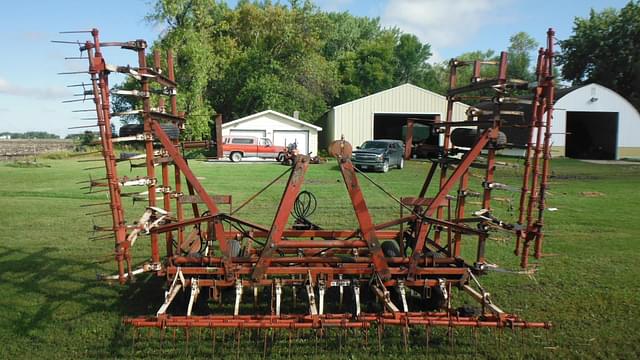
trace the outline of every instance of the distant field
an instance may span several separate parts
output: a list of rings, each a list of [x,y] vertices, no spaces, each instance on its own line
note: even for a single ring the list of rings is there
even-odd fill
[[[367,348],[359,333],[332,333],[316,348],[313,335],[294,340],[289,351],[287,333],[278,336],[269,356],[273,358],[315,357],[322,358],[446,358],[638,358],[640,354],[640,281],[637,274],[640,264],[640,194],[640,165],[595,165],[567,159],[553,160],[549,206],[559,210],[547,213],[546,257],[540,262],[538,273],[533,277],[504,273],[494,273],[480,279],[498,305],[531,321],[552,321],[556,327],[550,331],[512,332],[506,329],[502,335],[492,330],[478,330],[478,347],[470,329],[454,330],[455,344],[448,343],[446,329],[434,329],[427,349],[424,329],[411,330],[410,351],[405,355],[398,331],[386,330],[383,354],[378,354],[375,332],[369,334]],[[120,326],[122,315],[154,314],[163,296],[158,280],[141,276],[136,283],[126,286],[110,285],[96,281],[96,273],[112,273],[115,268],[110,256],[112,240],[87,241],[93,221],[82,213],[91,211],[80,204],[106,200],[104,193],[85,195],[77,182],[88,179],[89,175],[80,169],[102,164],[65,159],[61,160],[40,160],[46,167],[12,167],[0,162],[0,353],[0,358],[111,358],[115,357],[212,358],[210,333],[192,331],[189,345],[180,331],[177,344],[171,341],[171,333],[161,344],[157,332],[140,334],[134,347],[131,340],[132,332]],[[191,166],[211,193],[232,195],[236,206],[286,168],[275,164],[257,164],[239,166],[191,161]],[[305,187],[317,196],[320,208],[311,218],[326,228],[356,227],[345,190],[334,162],[310,166]],[[410,161],[404,170],[370,176],[398,197],[416,195],[426,172],[426,164]],[[238,214],[263,224],[271,221],[285,181],[281,181]],[[228,331],[224,343],[220,332],[217,336],[216,356],[253,358],[262,357],[262,340],[243,335],[240,353]],[[487,248],[487,259],[507,269],[517,269],[518,259],[512,255],[513,238],[497,232]],[[399,214],[398,205],[362,178],[364,191],[377,223]],[[514,214],[509,208],[510,201],[516,206],[517,193],[496,193],[499,216],[512,221]],[[518,187],[518,169],[504,166],[499,171],[502,181]],[[143,261],[147,253],[148,241],[144,237],[136,246],[138,260]],[[143,211],[144,204],[127,203],[128,210],[137,215]],[[481,172],[474,169],[473,187],[480,189]],[[140,172],[130,173],[128,163],[118,166],[121,174],[131,176]],[[95,219],[97,225],[108,225],[108,218]],[[93,178],[102,177],[101,170],[91,170]],[[470,211],[480,205],[471,203]]]

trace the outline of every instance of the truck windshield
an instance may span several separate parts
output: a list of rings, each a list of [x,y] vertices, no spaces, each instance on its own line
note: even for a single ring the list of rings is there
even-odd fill
[[[376,141],[367,141],[366,143],[365,141],[361,147],[363,149],[370,149],[379,148],[386,149],[388,145],[386,142]]]

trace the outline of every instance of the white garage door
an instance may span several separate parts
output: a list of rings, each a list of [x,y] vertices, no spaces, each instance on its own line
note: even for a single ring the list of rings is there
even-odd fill
[[[298,150],[302,154],[307,154],[309,150],[308,149],[308,141],[309,135],[308,131],[292,131],[274,130],[273,137],[274,145],[286,146],[292,143],[296,142]]]
[[[231,130],[230,131],[230,135],[243,136],[248,136],[257,138],[261,138],[266,136],[266,131],[264,130],[247,130],[233,129]]]

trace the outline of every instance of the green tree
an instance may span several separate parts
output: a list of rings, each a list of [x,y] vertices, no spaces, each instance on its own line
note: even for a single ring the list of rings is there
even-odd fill
[[[410,34],[402,34],[399,38],[394,50],[395,56],[397,60],[396,80],[402,83],[415,82],[422,78],[424,73],[428,68],[426,62],[432,55],[430,45],[421,43],[417,36]]]
[[[628,99],[636,108],[640,109],[640,43],[640,1],[631,1],[620,10],[608,9],[598,12],[591,10],[588,18],[575,18],[574,22],[573,33],[569,38],[560,42],[562,52],[557,59],[557,63],[562,66],[562,77],[576,85],[595,82],[612,89],[616,91]]]
[[[510,37],[510,45],[508,48],[508,75],[513,78],[530,81],[536,79],[532,67],[532,55],[535,50],[539,46],[538,42],[525,32],[519,32]]]
[[[213,0],[157,0],[148,19],[164,27],[163,35],[152,47],[164,49],[173,48],[177,58],[176,69],[179,108],[187,112],[187,138],[199,138],[208,136],[208,123],[215,113],[222,113],[225,119],[232,119],[267,109],[289,113],[298,110],[303,119],[314,122],[332,106],[406,82],[420,83],[427,79],[430,68],[426,61],[431,56],[430,45],[421,43],[414,35],[404,34],[397,29],[383,29],[378,18],[357,17],[347,13],[323,12],[309,0],[290,0],[288,5],[277,2],[240,0],[234,8],[229,8],[226,3]],[[133,99],[120,97],[115,100],[117,111],[140,106]],[[126,82],[118,86],[126,89],[135,86],[135,82]],[[133,119],[123,118],[127,123]]]
[[[23,133],[1,132],[0,136],[9,136],[13,139],[59,139],[60,137],[59,135],[53,134],[43,131],[30,131]]]

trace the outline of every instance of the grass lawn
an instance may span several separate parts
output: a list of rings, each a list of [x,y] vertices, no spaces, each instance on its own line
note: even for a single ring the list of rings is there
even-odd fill
[[[385,332],[383,355],[378,354],[374,331],[369,336],[368,347],[355,338],[361,334],[328,333],[328,338],[318,345],[318,358],[422,358],[426,357],[501,358],[638,358],[640,354],[640,281],[637,276],[640,265],[640,197],[637,190],[640,183],[640,165],[595,165],[567,159],[557,159],[552,162],[553,174],[548,205],[559,210],[547,213],[545,256],[535,277],[506,273],[492,273],[481,280],[499,306],[532,321],[552,321],[556,327],[550,331],[535,330],[524,333],[507,330],[502,334],[485,328],[477,333],[479,346],[475,346],[475,333],[468,329],[454,329],[455,343],[449,343],[445,329],[434,329],[427,349],[424,329],[411,330],[410,353],[404,354],[401,339],[392,329]],[[157,332],[146,335],[133,346],[132,331],[121,327],[122,315],[153,314],[162,301],[161,283],[150,277],[140,277],[135,284],[120,286],[97,282],[95,273],[112,273],[116,267],[110,256],[112,240],[89,241],[92,219],[82,214],[98,209],[79,207],[91,201],[107,201],[104,193],[84,195],[78,182],[89,178],[81,169],[102,163],[79,163],[74,159],[40,160],[49,167],[25,168],[0,165],[0,358],[191,357],[211,357],[211,336],[192,332],[190,344],[166,340],[161,345]],[[232,195],[236,206],[286,169],[277,164],[219,164],[191,161],[191,166],[211,193]],[[304,188],[318,196],[318,211],[311,218],[325,228],[355,228],[356,222],[335,162],[310,166]],[[405,170],[369,175],[397,197],[417,195],[426,172],[425,163],[407,162]],[[266,224],[271,221],[284,185],[282,180],[237,214],[250,220]],[[287,334],[278,336],[269,357],[280,358],[314,357],[316,349],[312,336],[295,339],[289,351]],[[380,222],[398,215],[398,205],[361,177],[361,182],[375,221]],[[513,237],[497,232],[487,248],[487,259],[506,269],[516,269],[519,259],[512,255]],[[510,202],[517,208],[517,193],[499,192],[495,203],[500,217],[512,221],[516,214],[508,208]],[[262,340],[245,335],[242,339],[240,358],[262,357]],[[236,349],[230,333],[218,333],[216,356],[236,357]],[[517,168],[499,168],[499,179],[519,188]],[[149,254],[146,236],[133,248],[141,262]],[[144,205],[127,203],[131,221],[142,213]],[[475,169],[471,181],[476,190],[480,188],[481,172]],[[128,163],[119,166],[120,175],[142,174],[136,169],[130,173]],[[108,217],[95,219],[96,225],[109,225]],[[90,171],[95,178],[102,177],[100,169]],[[480,206],[472,200],[470,211]]]

